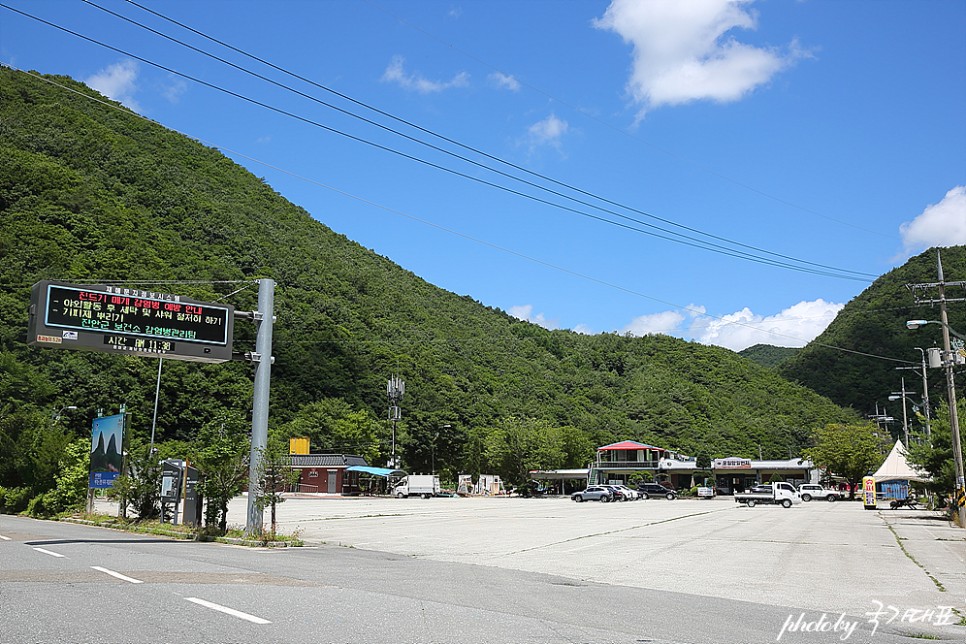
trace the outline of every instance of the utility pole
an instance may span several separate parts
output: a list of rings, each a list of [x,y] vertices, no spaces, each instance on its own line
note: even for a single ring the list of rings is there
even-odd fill
[[[940,252],[937,250],[938,283],[906,285],[913,290],[917,304],[939,304],[943,339],[943,365],[945,370],[952,440],[952,446],[956,480],[953,501],[957,508],[959,526],[966,529],[966,504],[963,499],[966,492],[966,479],[964,471],[953,367],[956,362],[956,356],[951,349],[950,334],[947,311],[947,302],[965,302],[966,297],[948,299],[946,295],[946,286],[962,288],[966,293],[966,282],[945,282]],[[938,289],[938,299],[927,298],[925,294],[933,288]],[[917,328],[919,324],[912,325],[909,323],[927,323],[931,321],[918,320],[907,322],[907,327]]]
[[[267,443],[267,433],[269,410],[271,365],[273,361],[272,350],[274,315],[274,296],[275,282],[270,279],[259,279],[258,308],[251,316],[258,323],[255,351],[247,357],[256,364],[254,384],[252,430],[250,452],[246,536],[261,536],[263,529],[263,512],[258,503],[262,490],[258,479],[262,469],[261,465]]]
[[[907,449],[909,446],[909,433],[906,400],[907,393],[904,382],[904,378],[901,378],[901,392],[893,392],[889,399],[894,400],[901,397],[903,414],[903,428],[904,444]]]
[[[921,354],[921,366],[919,373],[923,382],[922,405],[924,410],[925,424],[924,422],[927,443],[931,445],[931,411],[929,399],[928,386],[926,356],[926,351],[919,347],[915,347]],[[909,369],[917,371],[917,367],[905,366],[896,367],[897,370]]]

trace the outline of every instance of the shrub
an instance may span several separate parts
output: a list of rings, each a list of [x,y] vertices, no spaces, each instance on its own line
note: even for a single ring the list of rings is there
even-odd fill
[[[13,488],[5,488],[2,497],[3,502],[0,511],[11,514],[15,514],[24,511],[27,507],[31,497],[31,489],[24,487],[17,487]]]
[[[51,499],[48,499],[48,492],[32,497],[27,504],[26,513],[33,517],[42,518],[48,516],[50,513],[48,509],[47,502]]]

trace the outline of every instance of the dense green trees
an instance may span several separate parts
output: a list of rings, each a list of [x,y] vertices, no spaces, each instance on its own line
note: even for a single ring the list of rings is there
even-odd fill
[[[218,152],[124,111],[82,98],[93,91],[64,77],[50,78],[80,94],[4,68],[0,82],[0,444],[10,456],[0,462],[0,487],[28,486],[32,496],[50,489],[59,456],[74,437],[84,437],[98,408],[115,409],[123,402],[131,414],[131,441],[145,443],[151,430],[157,362],[150,359],[29,347],[26,335],[31,284],[44,278],[80,283],[114,279],[128,286],[154,287],[203,301],[227,301],[243,311],[256,309],[255,277],[277,280],[275,340],[270,422],[273,435],[310,435],[315,450],[359,452],[373,463],[383,463],[391,450],[385,387],[389,374],[398,373],[408,384],[397,441],[405,467],[414,471],[442,470],[447,476],[497,467],[515,480],[533,463],[578,463],[592,446],[629,438],[703,455],[788,457],[809,443],[813,427],[853,420],[853,414],[729,351],[664,336],[633,338],[611,333],[586,336],[567,331],[549,331],[435,287],[322,225],[326,212],[310,215]],[[219,474],[208,496],[223,498],[237,488],[244,469],[235,440],[245,442],[251,404],[252,368],[244,362],[209,365],[164,360],[155,439],[160,447],[177,440],[183,458],[196,449],[198,461]],[[501,456],[501,441],[514,441],[518,422],[538,446],[513,462]],[[70,420],[49,432],[49,410],[65,403],[80,407]],[[236,351],[253,349],[255,326],[240,320],[235,331]],[[233,428],[228,439],[215,432],[226,417]],[[46,456],[30,465],[30,449],[36,444]],[[477,443],[488,435],[491,463]]]
[[[889,394],[899,388],[900,375],[905,375],[908,387],[914,377],[912,372],[897,373],[895,366],[920,366],[921,355],[917,348],[941,347],[941,326],[933,325],[914,331],[906,329],[905,322],[910,319],[938,319],[938,311],[928,306],[917,306],[908,284],[937,282],[937,250],[932,248],[884,275],[845,306],[836,318],[822,334],[794,356],[780,364],[779,371],[783,376],[809,387],[839,404],[853,408],[864,414],[873,414],[877,403],[886,404]],[[941,249],[945,278],[950,281],[966,281],[966,246],[955,246]],[[949,323],[955,329],[966,330],[966,303],[956,303],[949,306]],[[944,396],[943,378],[939,369],[930,372],[930,396],[935,402]],[[962,291],[957,289],[955,294],[962,298]]]
[[[908,463],[919,470],[928,474],[931,479],[926,485],[927,489],[936,494],[942,499],[946,499],[954,491],[956,478],[953,456],[949,406],[939,406],[931,422],[931,435],[928,441],[924,434],[916,434],[910,445],[906,446]],[[961,426],[966,419],[966,400],[958,397],[958,413]],[[966,461],[966,444],[961,440],[964,461]]]
[[[854,497],[856,487],[864,476],[872,474],[882,461],[886,446],[876,432],[875,427],[871,422],[847,424],[829,424],[815,432],[815,445],[805,450],[805,456],[818,466],[830,474],[842,477],[850,484],[850,499]]]

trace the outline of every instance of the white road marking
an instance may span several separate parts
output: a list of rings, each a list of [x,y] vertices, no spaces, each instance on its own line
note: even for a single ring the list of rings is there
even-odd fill
[[[57,553],[38,547],[33,547],[34,550],[54,557],[61,558],[65,558],[65,555]]]
[[[272,624],[267,620],[239,611],[197,598],[191,597],[185,597],[187,601],[242,619],[258,624]]]
[[[130,583],[137,584],[143,583],[143,581],[129,577],[117,572],[98,566],[91,566],[92,569],[100,571],[119,579]]]
[[[11,538],[0,534],[0,540],[9,541],[11,540]]]

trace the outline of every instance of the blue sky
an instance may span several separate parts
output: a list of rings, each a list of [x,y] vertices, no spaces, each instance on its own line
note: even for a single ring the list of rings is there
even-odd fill
[[[928,247],[966,243],[966,2],[958,0],[560,1],[471,1],[165,2],[138,0],[139,4],[312,82],[294,78],[121,0],[0,0],[10,6],[124,51],[114,51],[0,7],[0,61],[18,69],[72,76],[159,123],[222,150],[328,226],[435,284],[544,326],[586,332],[664,333],[739,350],[757,342],[800,347],[820,333],[840,308],[878,276]],[[304,97],[202,55],[98,9],[94,3],[304,93]],[[275,108],[262,107],[152,65],[147,60]],[[437,150],[399,136],[385,127],[432,144]]]

